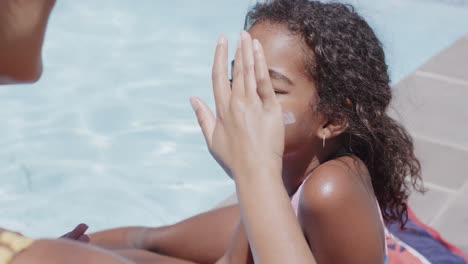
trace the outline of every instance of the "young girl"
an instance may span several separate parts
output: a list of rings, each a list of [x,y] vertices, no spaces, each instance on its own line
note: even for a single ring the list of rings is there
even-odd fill
[[[348,5],[302,0],[275,0],[258,4],[247,14],[246,32],[242,32],[234,63],[232,83],[228,79],[227,40],[221,36],[218,42],[213,69],[213,86],[216,105],[215,116],[198,97],[191,100],[209,149],[213,156],[235,182],[240,205],[216,210],[195,217],[173,226],[154,229],[126,228],[98,233],[91,236],[92,243],[112,248],[140,261],[156,259],[162,256],[128,248],[144,249],[164,255],[167,263],[382,263],[388,262],[384,222],[398,221],[404,227],[407,215],[406,202],[411,184],[415,187],[420,179],[420,164],[414,155],[411,137],[386,111],[392,98],[387,67],[382,46],[369,25]]]

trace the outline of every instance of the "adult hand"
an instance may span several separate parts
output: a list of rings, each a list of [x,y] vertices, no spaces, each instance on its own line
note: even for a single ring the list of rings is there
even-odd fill
[[[84,233],[87,231],[88,227],[86,224],[78,224],[73,230],[66,234],[60,237],[63,238],[64,238],[78,241],[86,243],[90,242],[90,240],[89,236]]]
[[[236,180],[249,172],[263,168],[275,169],[281,172],[285,131],[280,104],[277,100],[270,80],[268,67],[265,60],[263,49],[258,40],[253,41],[247,32],[242,32],[238,48],[236,53],[232,87],[232,92],[228,76],[228,45],[225,37],[221,35],[216,50],[212,74],[213,88],[216,106],[216,118],[205,103],[197,98],[191,98],[191,102],[196,114],[210,152],[227,173]]]

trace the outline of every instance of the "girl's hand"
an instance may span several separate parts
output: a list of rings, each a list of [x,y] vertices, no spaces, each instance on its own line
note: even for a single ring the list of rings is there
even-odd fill
[[[232,92],[228,78],[228,45],[225,37],[221,35],[216,50],[212,74],[213,88],[216,106],[216,118],[208,106],[198,98],[191,98],[191,102],[196,114],[208,147],[212,155],[228,174],[236,180],[249,172],[263,168],[274,169],[281,173],[285,131],[282,117],[281,106],[277,100],[270,80],[268,67],[266,63],[262,46],[257,40],[253,41],[247,32],[242,32],[235,59],[235,64],[233,76]]]

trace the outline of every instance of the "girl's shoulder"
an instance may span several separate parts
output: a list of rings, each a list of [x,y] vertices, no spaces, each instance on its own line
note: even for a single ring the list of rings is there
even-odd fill
[[[371,199],[373,204],[375,200],[369,173],[363,162],[354,156],[343,156],[324,163],[312,172],[303,183],[299,201],[301,206],[305,206],[314,208],[318,210],[322,207],[335,207],[343,203],[349,204],[350,202],[367,200]]]
[[[363,259],[373,261],[364,261],[368,263],[376,263],[384,257],[384,242],[385,237],[383,225],[380,219],[380,214],[367,170],[362,162],[354,157],[347,156],[328,161],[320,166],[306,179],[299,194],[298,215],[299,222],[315,256],[322,262],[333,263],[342,263],[346,261],[353,263],[362,263]]]

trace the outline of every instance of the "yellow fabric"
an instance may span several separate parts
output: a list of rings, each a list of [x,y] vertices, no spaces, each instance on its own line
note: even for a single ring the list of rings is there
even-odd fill
[[[12,260],[13,256],[14,255],[12,251],[1,246],[0,247],[0,264],[8,264]]]
[[[9,264],[16,254],[21,252],[31,246],[34,240],[11,232],[5,231],[0,234],[0,264]]]
[[[15,253],[17,253],[25,249],[30,246],[33,242],[33,240],[29,238],[22,236],[12,232],[5,231],[0,234],[0,243],[2,243],[9,246],[14,252]]]

